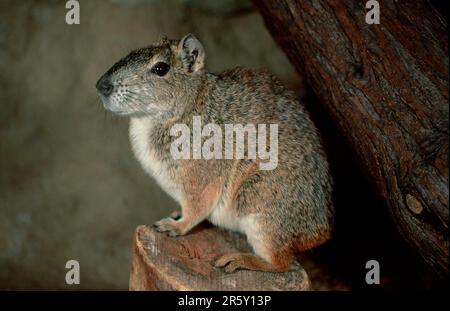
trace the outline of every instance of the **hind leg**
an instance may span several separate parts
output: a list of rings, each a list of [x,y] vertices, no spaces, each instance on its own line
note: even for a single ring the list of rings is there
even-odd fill
[[[221,256],[215,263],[215,267],[223,267],[227,273],[231,273],[238,269],[244,269],[260,271],[273,272],[285,272],[290,270],[291,259],[287,258],[275,260],[268,261],[254,254],[250,253],[234,253]]]
[[[273,272],[285,272],[290,270],[293,256],[288,250],[290,248],[281,247],[275,242],[278,238],[269,227],[261,224],[261,218],[256,215],[252,215],[244,219],[246,226],[245,234],[246,234],[248,243],[252,246],[254,253],[239,253],[225,254],[216,261],[215,266],[218,267],[225,267],[225,271],[230,273],[240,268],[251,270]]]

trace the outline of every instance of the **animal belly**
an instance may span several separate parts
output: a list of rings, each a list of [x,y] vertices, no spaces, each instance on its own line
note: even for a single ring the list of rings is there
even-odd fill
[[[240,222],[239,218],[236,213],[232,208],[224,204],[220,204],[213,210],[208,219],[216,226],[236,231],[243,233]]]

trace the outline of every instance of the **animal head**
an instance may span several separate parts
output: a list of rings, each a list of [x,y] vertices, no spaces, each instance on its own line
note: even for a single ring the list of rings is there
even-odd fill
[[[165,36],[151,46],[135,50],[112,66],[97,82],[96,87],[105,108],[110,111],[119,115],[157,115],[165,113],[172,113],[178,109],[182,109],[183,101],[190,94],[194,93],[204,72],[205,54],[202,44],[191,33],[178,40],[168,40]]]

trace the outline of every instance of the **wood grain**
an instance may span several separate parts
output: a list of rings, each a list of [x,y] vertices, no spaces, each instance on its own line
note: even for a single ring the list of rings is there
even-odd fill
[[[249,246],[243,237],[237,234],[222,230],[207,224],[201,224],[185,236],[175,237],[169,237],[165,234],[156,232],[151,226],[139,226],[136,230],[134,240],[132,264],[130,278],[129,289],[134,291],[155,290],[170,290],[197,291],[210,290],[215,291],[238,290],[288,290],[301,291],[310,289],[310,284],[306,271],[295,262],[291,271],[284,273],[271,273],[255,271],[239,270],[231,274],[225,272],[213,266],[216,259],[222,255],[231,252],[250,251]]]

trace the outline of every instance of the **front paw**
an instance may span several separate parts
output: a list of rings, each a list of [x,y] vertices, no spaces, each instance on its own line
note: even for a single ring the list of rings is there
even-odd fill
[[[179,223],[178,225],[177,221],[170,217],[168,217],[154,223],[154,226],[158,232],[166,232],[167,234],[168,235],[173,237],[177,236],[182,235],[184,234],[180,228],[179,227]]]
[[[182,216],[181,212],[177,210],[176,210],[170,214],[169,217],[175,220],[179,220]]]

